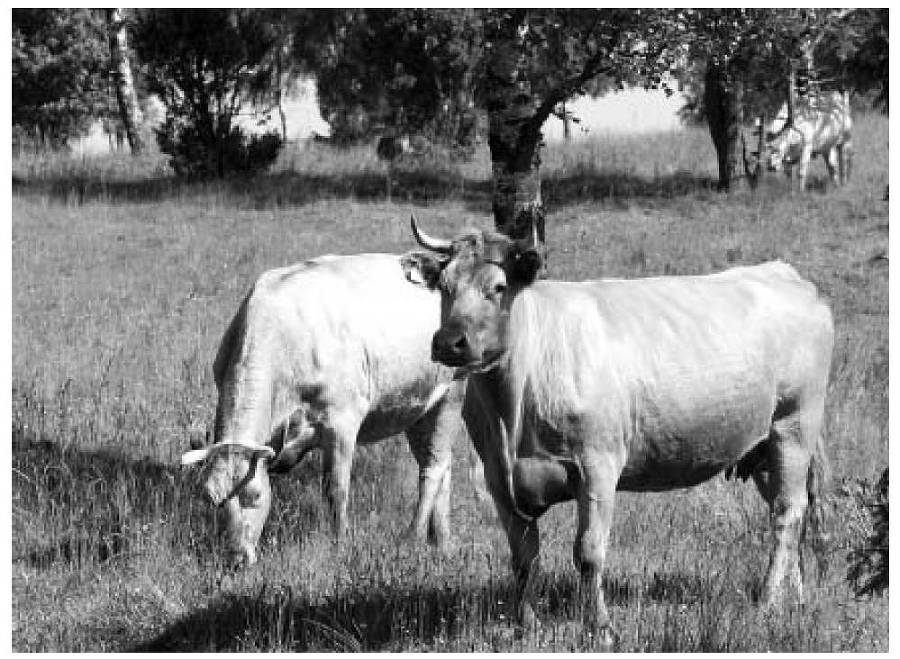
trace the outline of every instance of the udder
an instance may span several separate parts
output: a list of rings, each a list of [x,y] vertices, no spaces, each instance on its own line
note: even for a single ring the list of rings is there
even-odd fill
[[[551,505],[572,499],[576,496],[579,479],[578,471],[573,463],[532,457],[517,459],[513,471],[513,478],[517,506],[527,514],[537,516],[546,511]]]

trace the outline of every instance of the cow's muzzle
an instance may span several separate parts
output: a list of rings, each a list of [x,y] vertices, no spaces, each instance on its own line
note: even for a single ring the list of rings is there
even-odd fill
[[[439,329],[434,335],[431,348],[432,360],[451,367],[458,367],[467,365],[474,361],[474,354],[465,332],[461,328],[450,326]]]

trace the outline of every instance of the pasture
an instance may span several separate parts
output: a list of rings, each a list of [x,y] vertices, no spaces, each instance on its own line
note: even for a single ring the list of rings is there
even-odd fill
[[[541,629],[520,636],[510,624],[512,587],[505,536],[472,491],[467,447],[455,446],[452,510],[453,547],[445,553],[398,541],[416,502],[416,466],[402,437],[357,451],[349,509],[352,532],[339,546],[331,541],[319,492],[318,455],[273,481],[274,505],[261,542],[260,563],[245,571],[229,572],[216,559],[215,519],[193,490],[191,473],[176,466],[190,436],[211,422],[216,399],[210,366],[219,340],[248,285],[261,271],[325,253],[402,252],[414,247],[407,220],[413,210],[426,230],[440,235],[490,223],[490,170],[486,149],[465,166],[434,159],[398,164],[388,202],[383,169],[371,149],[340,152],[315,144],[286,151],[272,173],[249,179],[189,185],[172,181],[158,156],[85,160],[50,157],[16,160],[12,204],[12,646],[19,651],[231,650],[508,651],[591,650],[592,644],[573,623],[576,574],[570,561],[575,515],[573,503],[557,506],[542,519]],[[768,514],[753,485],[717,477],[694,490],[619,496],[604,584],[621,651],[888,651],[888,597],[855,599],[846,580],[846,554],[866,534],[870,520],[853,494],[877,479],[888,458],[888,204],[882,198],[888,179],[888,119],[872,114],[856,119],[854,178],[841,190],[825,186],[821,160],[811,166],[812,191],[792,194],[782,176],[768,176],[758,190],[723,195],[714,190],[715,155],[706,129],[550,145],[543,162],[550,277],[569,279],[704,273],[781,257],[815,283],[834,309],[836,336],[827,405],[827,447],[833,470],[830,494],[832,545],[821,574],[807,550],[807,599],[768,612],[753,606],[768,559]]]

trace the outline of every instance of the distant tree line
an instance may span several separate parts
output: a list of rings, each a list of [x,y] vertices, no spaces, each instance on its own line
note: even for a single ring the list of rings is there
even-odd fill
[[[157,93],[166,105],[166,118],[156,138],[178,174],[194,178],[261,169],[273,160],[285,136],[282,100],[300,74],[317,80],[322,112],[338,143],[415,133],[446,144],[462,158],[472,155],[478,125],[485,125],[493,166],[496,227],[516,237],[536,229],[542,239],[544,234],[539,172],[543,122],[576,94],[598,94],[629,84],[670,90],[680,84],[690,99],[686,114],[706,119],[719,157],[720,188],[727,189],[742,183],[739,130],[748,118],[773,109],[786,97],[789,82],[798,71],[833,87],[846,88],[888,110],[888,9],[783,9],[333,9],[149,9],[139,10],[13,9],[13,123],[19,137],[54,147],[81,133],[92,118],[117,116],[129,125],[129,84],[137,100]],[[283,131],[252,138],[242,133],[234,119],[249,111],[280,112]],[[122,74],[125,61],[130,61],[130,77]]]

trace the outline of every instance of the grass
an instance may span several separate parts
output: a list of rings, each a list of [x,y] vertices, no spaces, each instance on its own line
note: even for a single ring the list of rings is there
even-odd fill
[[[445,554],[396,541],[411,516],[416,496],[416,466],[401,438],[359,450],[354,466],[350,538],[337,546],[330,540],[318,491],[318,457],[274,481],[275,499],[257,567],[232,574],[217,562],[217,519],[195,495],[192,477],[175,466],[189,436],[210,421],[216,401],[210,366],[219,338],[249,283],[263,270],[327,252],[402,251],[413,247],[407,216],[414,210],[427,231],[442,234],[490,222],[489,165],[483,149],[473,163],[455,164],[439,158],[399,164],[392,173],[392,201],[386,200],[385,172],[370,148],[343,152],[312,144],[283,153],[273,172],[250,179],[187,185],[172,180],[158,156],[88,160],[45,157],[13,162],[12,649],[25,651],[226,650],[520,651],[591,650],[573,622],[576,577],[570,561],[575,514],[572,504],[557,506],[542,520],[541,630],[521,637],[508,620],[512,594],[505,537],[477,503],[467,476],[467,451],[457,446],[452,517],[455,546]],[[834,310],[837,332],[827,406],[828,449],[835,475],[830,499],[835,519],[831,560],[820,579],[811,578],[806,600],[769,613],[753,606],[767,559],[768,527],[764,506],[752,486],[716,479],[691,491],[619,496],[605,588],[622,651],[887,651],[888,597],[855,598],[846,577],[846,555],[871,533],[871,520],[855,493],[858,482],[874,483],[888,457],[888,315],[887,204],[881,200],[888,176],[887,118],[868,115],[855,122],[856,168],[851,184],[836,190],[823,185],[823,165],[813,164],[814,190],[793,196],[780,176],[767,178],[757,192],[715,193],[714,152],[702,129],[649,137],[605,136],[571,146],[551,145],[543,159],[551,276],[561,278],[699,273],[781,257],[815,282]]]

